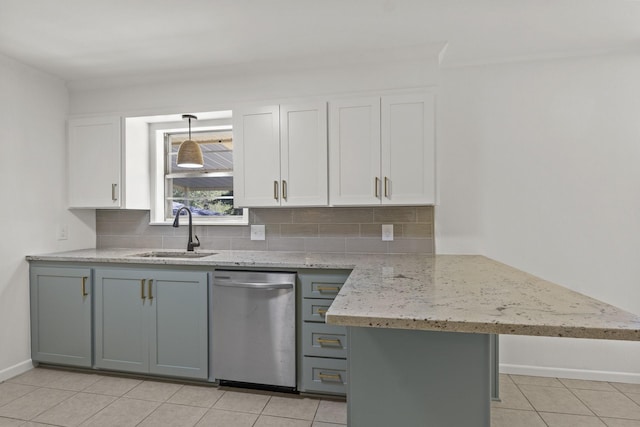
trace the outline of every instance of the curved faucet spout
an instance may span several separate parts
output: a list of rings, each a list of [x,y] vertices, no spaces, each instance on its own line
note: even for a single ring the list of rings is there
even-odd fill
[[[193,241],[192,226],[192,214],[189,208],[183,206],[177,210],[175,218],[173,223],[173,227],[178,228],[179,226],[179,219],[181,211],[186,211],[188,215],[188,236],[187,251],[194,251],[194,248],[200,246],[200,242],[197,236],[195,236],[196,242]]]

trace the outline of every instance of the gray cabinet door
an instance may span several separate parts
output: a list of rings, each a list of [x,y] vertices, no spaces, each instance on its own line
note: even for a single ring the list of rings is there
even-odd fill
[[[152,309],[150,313],[153,317],[149,323],[150,351],[150,373],[204,379],[208,377],[208,322],[207,299],[207,273],[201,272],[151,271],[147,273],[152,281],[149,287]]]
[[[133,372],[148,372],[149,368],[148,350],[149,346],[148,322],[147,315],[151,302],[147,297],[149,272],[145,270],[122,270],[105,268],[95,270],[95,367]]]
[[[207,272],[173,271],[146,269],[118,269],[104,268],[95,270],[96,301],[95,306],[95,367],[124,371],[206,379],[208,375],[208,323]]]
[[[91,355],[91,300],[92,296],[91,287],[91,270],[87,268],[75,268],[67,267],[63,268],[32,266],[30,270],[31,332],[32,356],[33,361],[85,367],[91,367],[92,360]]]

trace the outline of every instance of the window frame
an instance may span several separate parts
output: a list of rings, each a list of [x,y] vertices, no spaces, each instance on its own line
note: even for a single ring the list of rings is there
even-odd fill
[[[187,127],[177,127],[167,123],[159,123],[150,127],[149,135],[151,144],[152,176],[152,199],[150,215],[150,225],[169,225],[173,224],[173,218],[166,213],[166,170],[169,157],[165,134],[189,132]],[[242,216],[193,216],[193,225],[249,225],[249,209],[244,208]],[[231,119],[227,120],[218,120],[221,124],[194,126],[192,121],[192,131],[232,131]],[[194,170],[185,169],[185,173],[189,173]]]

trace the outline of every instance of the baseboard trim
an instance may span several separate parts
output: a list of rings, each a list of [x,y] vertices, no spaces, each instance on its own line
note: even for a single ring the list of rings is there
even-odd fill
[[[563,368],[544,367],[523,365],[501,364],[499,366],[500,373],[519,375],[525,375],[547,377],[588,380],[631,383],[640,384],[640,373],[634,373],[610,371],[603,371]]]
[[[18,375],[33,369],[34,365],[31,359],[27,360],[19,363],[2,370],[0,370],[0,382],[5,381]]]

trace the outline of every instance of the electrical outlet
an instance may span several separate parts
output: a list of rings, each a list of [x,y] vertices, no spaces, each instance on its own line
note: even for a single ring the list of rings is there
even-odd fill
[[[64,224],[58,227],[58,234],[57,236],[58,240],[67,240],[68,238],[68,225]]]
[[[382,227],[382,241],[393,241],[394,237],[393,224],[383,224]]]
[[[251,225],[251,240],[265,240],[265,225]]]

